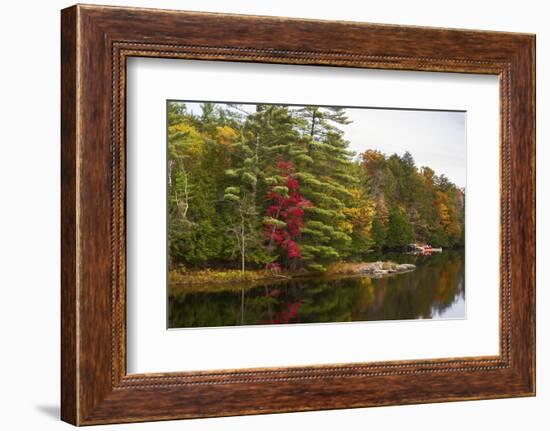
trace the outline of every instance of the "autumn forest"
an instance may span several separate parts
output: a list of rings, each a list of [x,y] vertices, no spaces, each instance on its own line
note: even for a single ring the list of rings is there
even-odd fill
[[[375,148],[367,148],[362,152],[352,153],[342,128],[351,121],[343,108],[307,106],[251,105],[203,103],[190,110],[185,102],[168,101],[167,106],[168,148],[168,239],[170,271],[181,272],[204,269],[221,269],[323,272],[335,263],[367,260],[372,252],[405,250],[409,243],[426,243],[434,247],[459,248],[464,246],[464,190],[456,186],[442,173],[438,173],[428,166],[417,166],[412,155],[414,148],[402,154],[387,154]]]

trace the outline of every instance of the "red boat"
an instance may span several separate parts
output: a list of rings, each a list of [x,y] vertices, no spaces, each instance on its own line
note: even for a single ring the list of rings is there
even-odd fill
[[[435,248],[428,244],[418,244],[414,243],[408,245],[408,249],[409,249],[411,253],[420,254],[430,254],[436,252],[442,252],[442,248],[441,247]]]

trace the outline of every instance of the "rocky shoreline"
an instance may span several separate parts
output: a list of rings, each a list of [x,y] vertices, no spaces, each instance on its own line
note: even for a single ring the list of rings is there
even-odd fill
[[[387,262],[378,261],[376,262],[362,263],[357,265],[356,272],[358,274],[363,274],[370,275],[374,277],[380,277],[389,275],[394,274],[403,273],[412,271],[416,269],[416,265],[407,263],[399,264],[391,261]]]

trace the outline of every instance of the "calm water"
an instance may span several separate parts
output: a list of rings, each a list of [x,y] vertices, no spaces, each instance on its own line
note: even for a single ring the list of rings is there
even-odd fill
[[[169,328],[301,323],[314,323],[441,318],[465,318],[464,251],[445,251],[431,256],[412,256],[400,254],[373,256],[372,260],[378,259],[391,260],[401,263],[413,263],[417,265],[416,271],[377,279],[367,277],[317,278],[268,282],[249,289],[240,288],[235,285],[228,285],[226,290],[211,292],[191,292],[188,287],[179,289],[169,295]]]

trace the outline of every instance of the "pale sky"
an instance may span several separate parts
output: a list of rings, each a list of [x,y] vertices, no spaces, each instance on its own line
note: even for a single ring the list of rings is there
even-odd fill
[[[429,166],[439,175],[444,174],[459,187],[466,187],[466,113],[449,111],[422,111],[379,109],[350,108],[345,110],[353,123],[341,127],[345,134],[345,138],[350,142],[350,150],[358,152],[362,152],[368,149],[377,149],[389,155],[396,153],[401,156],[406,150],[411,153],[418,167]]]
[[[347,117],[353,122],[349,125],[339,126],[344,132],[344,136],[350,143],[350,150],[360,153],[368,149],[378,150],[388,155],[396,153],[401,156],[404,152],[409,151],[412,155],[418,168],[428,166],[434,170],[437,175],[444,174],[459,187],[466,187],[466,112],[385,109],[367,108],[346,108]],[[192,113],[201,114],[200,103],[194,103],[186,102],[187,109]],[[255,104],[243,105],[242,108],[253,113]]]

